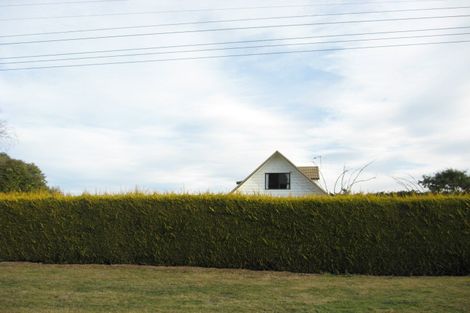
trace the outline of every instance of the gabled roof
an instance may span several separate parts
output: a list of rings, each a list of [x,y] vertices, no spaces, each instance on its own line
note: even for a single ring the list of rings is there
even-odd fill
[[[258,171],[261,168],[269,161],[274,157],[276,156],[280,156],[281,157],[291,165],[303,176],[312,184],[324,192],[322,188],[315,182],[310,178],[282,154],[278,151],[276,150],[275,152],[262,163],[251,173],[234,188],[230,193],[233,193]]]

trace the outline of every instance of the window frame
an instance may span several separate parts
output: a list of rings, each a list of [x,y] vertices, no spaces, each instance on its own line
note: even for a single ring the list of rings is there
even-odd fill
[[[268,172],[270,173],[265,173],[265,190],[291,190],[291,172]],[[268,175],[272,175],[270,174],[286,174],[288,178],[287,187],[288,188],[269,188],[268,181],[269,183]]]

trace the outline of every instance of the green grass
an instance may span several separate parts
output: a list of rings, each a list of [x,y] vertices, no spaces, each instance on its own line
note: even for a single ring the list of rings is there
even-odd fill
[[[118,265],[114,266],[98,265],[47,265],[24,263],[0,263],[0,312],[10,313],[23,312],[47,313],[69,312],[240,312],[442,312],[470,312],[470,277],[405,277],[347,276],[296,274],[283,272],[259,272],[243,270],[210,269],[179,267],[162,267]]]

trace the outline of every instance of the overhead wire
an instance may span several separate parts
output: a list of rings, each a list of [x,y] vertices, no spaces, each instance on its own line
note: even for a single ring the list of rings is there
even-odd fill
[[[470,32],[458,33],[430,34],[393,37],[367,38],[306,42],[268,44],[258,45],[165,51],[120,54],[32,60],[23,60],[29,58],[76,55],[117,52],[205,46],[292,40],[302,40],[316,38],[321,38],[411,32],[416,32],[470,28],[470,26],[436,28],[343,34],[338,34],[307,36],[300,37],[274,38],[206,43],[185,44],[149,47],[115,49],[43,54],[28,56],[20,56],[0,57],[0,60],[15,59],[24,59],[19,61],[5,62],[0,62],[0,66],[7,66],[11,64],[20,64],[116,58],[170,54],[193,53],[215,51],[274,48],[305,45],[347,43],[394,40],[469,35]],[[470,17],[470,13],[456,15],[420,16],[359,20],[333,21],[288,24],[261,25],[217,28],[176,30],[147,33],[135,33],[82,37],[76,37],[10,42],[0,42],[0,46],[39,43],[102,39],[192,33],[257,29],[355,23],[367,23],[414,20],[457,18]],[[76,33],[122,30],[204,24],[270,20],[370,14],[448,10],[455,10],[470,9],[470,6],[461,6],[367,11],[345,12],[245,18],[156,24],[70,30],[46,32],[0,35],[0,38],[31,36],[43,36]],[[384,48],[429,45],[465,43],[470,40],[447,41],[389,44],[370,46],[336,47],[304,50],[272,51],[216,55],[190,56],[159,59],[132,60],[92,63],[64,64],[15,68],[0,68],[0,71],[58,68],[140,63],[192,60],[238,57],[330,51]],[[317,3],[315,4],[221,8],[207,9],[192,9],[139,12],[115,13],[104,14],[104,16],[165,13],[255,9],[266,8],[299,7],[322,5]],[[323,5],[368,4],[407,2],[423,2],[446,1],[442,0],[402,1],[392,1],[357,2],[345,3],[328,3]],[[61,4],[102,2],[121,2],[126,0],[88,0],[84,1],[62,1]],[[23,5],[40,5],[59,4],[59,2],[44,2],[40,3],[27,3]],[[74,17],[99,16],[99,14],[90,15],[77,15]],[[24,4],[0,5],[0,7],[13,6],[20,6]],[[0,19],[2,21],[15,19]]]
[[[15,68],[0,68],[0,72],[12,71],[29,70],[51,69],[66,68],[80,67],[101,66],[108,65],[131,64],[165,62],[177,61],[198,60],[211,59],[230,58],[239,57],[262,56],[288,54],[304,53],[325,52],[332,51],[355,50],[402,47],[419,46],[431,45],[450,44],[469,43],[470,40],[458,40],[454,41],[427,42],[417,43],[410,43],[386,45],[350,47],[340,47],[319,49],[303,50],[279,51],[234,54],[218,55],[206,56],[184,57],[160,59],[150,59],[142,60],[124,61],[93,63],[71,64],[56,65]]]
[[[145,47],[110,49],[86,51],[55,53],[18,56],[12,56],[0,57],[1,60],[46,57],[90,54],[116,52],[149,50],[176,48],[182,48],[204,46],[224,45],[248,43],[269,42],[276,41],[299,40],[322,38],[340,37],[355,36],[376,35],[403,33],[405,33],[439,31],[449,30],[468,29],[470,28],[470,26],[458,26],[454,27],[447,27],[433,28],[415,29],[395,30],[371,32],[347,33],[304,36],[290,37],[270,38],[246,40],[198,43],[171,45],[165,45]]]
[[[455,7],[445,7],[423,8],[400,9],[392,10],[358,11],[360,12],[341,12],[331,13],[313,14],[291,15],[264,17],[244,18],[232,19],[199,21],[195,21],[172,23],[166,23],[143,25],[98,28],[80,29],[60,31],[29,33],[0,35],[0,38],[32,36],[53,35],[75,33],[106,31],[121,30],[134,29],[151,28],[175,26],[194,25],[206,24],[223,23],[272,20],[289,19],[305,18],[333,16],[354,15],[372,14],[395,13],[427,11],[450,10],[470,9],[470,6],[459,6]]]
[[[400,21],[419,20],[438,19],[455,18],[470,17],[470,14],[462,14],[458,15],[434,16],[407,17],[381,19],[363,20],[334,21],[322,22],[287,24],[264,25],[254,26],[243,26],[237,27],[217,28],[184,30],[165,31],[163,32],[141,33],[97,36],[50,39],[37,40],[13,42],[0,42],[0,46],[10,45],[29,44],[41,43],[62,42],[71,41],[104,39],[132,37],[149,36],[164,35],[190,33],[215,32],[224,31],[242,30],[261,29],[292,27],[297,27],[321,25],[346,24],[357,23],[370,23],[381,22]]]
[[[54,5],[75,4],[83,4],[96,3],[117,2],[126,2],[129,0],[83,0],[81,1],[72,1],[42,2],[19,3],[11,4],[0,4],[0,7],[15,7],[34,6],[39,6]]]
[[[134,53],[111,55],[79,57],[68,58],[50,59],[30,60],[22,61],[0,62],[0,66],[3,65],[18,64],[35,63],[48,62],[69,61],[84,60],[97,59],[116,58],[142,56],[155,55],[169,54],[190,53],[201,52],[234,50],[253,49],[268,48],[297,46],[306,45],[327,44],[340,43],[363,42],[375,41],[396,40],[439,37],[452,36],[457,36],[470,35],[470,32],[466,32],[462,33],[454,33],[438,34],[420,35],[406,36],[373,38],[353,39],[342,40],[324,41],[293,43],[247,46],[229,47],[213,48],[186,50],[168,51],[164,51],[140,53]]]
[[[81,18],[97,17],[118,16],[143,15],[166,14],[189,13],[206,12],[229,11],[251,10],[268,9],[298,8],[307,7],[338,6],[362,5],[367,4],[371,5],[393,3],[393,4],[402,3],[415,3],[438,2],[447,2],[450,0],[401,0],[389,1],[364,1],[347,3],[343,2],[312,3],[296,4],[290,4],[262,6],[237,7],[215,8],[185,9],[162,10],[152,11],[128,12],[107,13],[93,14],[83,14],[56,16],[24,17],[2,18],[0,21],[32,20],[49,19],[58,19]],[[126,1],[124,0],[114,0],[117,1]]]

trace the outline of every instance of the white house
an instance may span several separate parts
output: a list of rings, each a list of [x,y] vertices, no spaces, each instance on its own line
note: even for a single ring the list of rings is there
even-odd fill
[[[319,179],[319,171],[318,167],[314,166],[297,167],[294,164],[278,151],[276,151],[247,177],[243,181],[237,182],[237,187],[230,193],[253,194],[263,194],[277,196],[294,196],[317,195],[322,195],[327,194],[317,183]]]

